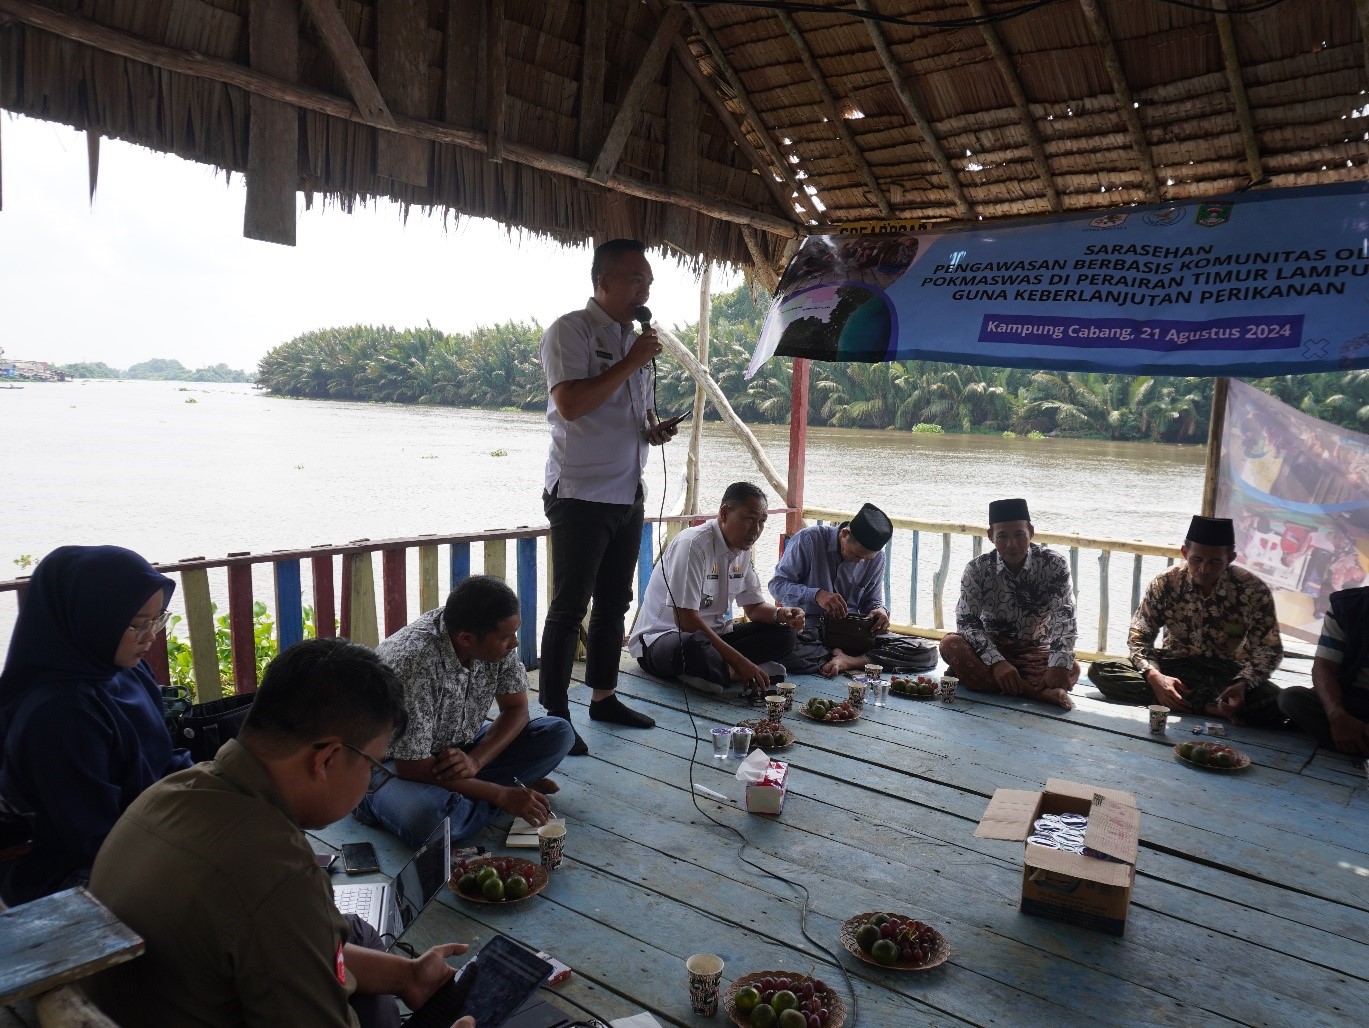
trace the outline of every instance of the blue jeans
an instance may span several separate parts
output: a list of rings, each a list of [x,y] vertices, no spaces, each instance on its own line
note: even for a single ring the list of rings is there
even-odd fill
[[[500,807],[488,802],[471,798],[436,785],[395,779],[389,782],[373,795],[366,797],[353,813],[362,824],[381,826],[399,837],[412,849],[418,849],[444,817],[451,818],[451,837],[453,841],[469,838],[480,831],[501,813]],[[510,744],[477,774],[477,780],[513,787],[515,777],[529,785],[546,776],[560,764],[574,743],[574,731],[569,722],[555,717],[532,719]],[[469,752],[476,747],[489,729],[488,723],[463,750]]]

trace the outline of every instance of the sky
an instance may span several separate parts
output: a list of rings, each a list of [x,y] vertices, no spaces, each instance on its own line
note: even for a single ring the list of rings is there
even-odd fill
[[[537,320],[543,325],[584,304],[589,294],[590,250],[514,235],[485,219],[443,219],[412,209],[406,223],[397,204],[384,201],[347,212],[317,203],[307,211],[301,194],[295,248],[243,239],[244,178],[114,140],[102,139],[97,191],[89,202],[85,134],[56,124],[0,112],[0,345],[7,357],[55,362],[102,361],[120,369],[154,357],[175,358],[191,369],[221,362],[250,372],[269,349],[308,330],[361,323],[421,328],[426,322],[451,334],[510,320]],[[657,253],[651,306],[661,324],[682,326],[698,319],[698,279]],[[714,272],[714,292],[734,288],[741,277]]]

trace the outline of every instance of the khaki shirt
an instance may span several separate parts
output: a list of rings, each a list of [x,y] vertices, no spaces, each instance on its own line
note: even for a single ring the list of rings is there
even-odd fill
[[[347,999],[355,984],[341,963],[341,947],[349,926],[334,906],[329,876],[317,866],[312,849],[260,762],[236,741],[229,741],[211,761],[168,777],[142,794],[117,822],[94,861],[90,890],[146,941],[145,955],[96,975],[88,985],[94,1001],[120,1024],[145,1028],[242,1025],[329,1028],[358,1025]]]

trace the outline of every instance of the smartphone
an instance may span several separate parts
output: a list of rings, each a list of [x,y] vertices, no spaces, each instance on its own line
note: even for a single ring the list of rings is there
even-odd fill
[[[686,411],[683,413],[663,421],[658,421],[657,428],[664,429],[668,429],[674,427],[691,416],[693,411]]]
[[[321,869],[330,870],[337,860],[339,855],[332,853],[321,853],[315,852],[316,861]]]
[[[553,973],[553,966],[534,952],[503,936],[496,935],[462,968],[458,977],[444,985],[410,1018],[408,1025],[414,1028],[448,1027],[460,1016],[473,1017],[477,1028],[497,1028],[522,1006]]]
[[[344,843],[341,848],[344,867],[347,874],[352,875],[378,872],[380,868],[377,855],[373,845],[367,841],[359,843]]]

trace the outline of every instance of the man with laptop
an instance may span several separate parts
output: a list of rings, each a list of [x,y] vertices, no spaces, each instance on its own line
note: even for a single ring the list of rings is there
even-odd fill
[[[414,960],[355,944],[359,936],[334,905],[329,877],[319,866],[302,829],[321,828],[343,817],[367,792],[388,780],[376,771],[394,729],[404,729],[401,685],[371,650],[338,639],[299,642],[270,663],[238,739],[226,743],[212,761],[170,776],[144,793],[117,822],[95,860],[89,889],[147,942],[144,956],[95,975],[87,986],[94,1001],[119,1023],[147,1028],[235,1025],[299,1025],[358,1028],[358,1014],[350,1000],[397,996],[418,1010],[454,976],[445,959],[468,949],[459,943],[436,946]],[[362,1005],[368,1025],[398,1024],[397,1005],[392,999]],[[453,1028],[474,1028],[474,1019],[463,1016]]]

